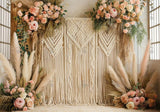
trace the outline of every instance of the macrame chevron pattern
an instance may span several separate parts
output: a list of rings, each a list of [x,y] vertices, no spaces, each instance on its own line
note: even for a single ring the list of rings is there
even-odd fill
[[[63,46],[63,27],[62,26],[60,27],[59,28],[54,30],[54,35],[51,37],[47,38],[46,37],[43,41],[47,48],[50,52],[50,54],[54,57],[56,57],[60,50]]]
[[[93,29],[92,22],[90,19],[86,18],[87,19],[83,18],[84,19],[80,18],[71,18],[73,19],[68,19],[66,20],[66,24],[67,34],[72,41],[74,42],[77,47],[81,49],[82,48],[87,44],[88,44],[88,42],[96,35],[94,35],[95,33]]]
[[[101,48],[107,57],[108,56],[109,56],[113,49],[116,43],[117,39],[115,35],[116,35],[116,30],[112,29],[114,30],[109,30],[109,32],[108,32],[104,30],[99,31],[99,44]]]

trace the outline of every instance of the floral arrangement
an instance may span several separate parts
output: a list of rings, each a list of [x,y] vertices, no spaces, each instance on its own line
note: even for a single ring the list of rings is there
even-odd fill
[[[20,47],[18,41],[18,39],[16,33],[14,33],[11,44],[11,54],[10,63],[8,60],[4,55],[0,53],[0,78],[9,80],[9,82],[7,81],[3,84],[1,84],[0,89],[1,87],[0,96],[0,100],[2,97],[2,100],[4,96],[9,96],[12,98],[10,99],[14,101],[14,106],[13,110],[22,109],[22,108],[25,110],[30,109],[35,105],[39,105],[42,103],[41,96],[41,92],[46,85],[47,85],[51,78],[53,73],[53,71],[49,72],[51,73],[47,73],[42,69],[40,69],[38,64],[34,63],[34,52],[33,50],[28,58],[28,55],[26,51],[23,58],[23,60],[21,60]],[[5,109],[9,109],[7,106]],[[35,65],[35,68],[32,66]],[[0,109],[2,105],[0,105]],[[0,101],[1,103],[1,99]]]
[[[13,97],[13,101],[12,110],[20,110],[27,111],[29,109],[33,109],[34,107],[34,103],[35,99],[40,99],[39,95],[34,93],[36,92],[35,91],[31,91],[31,86],[32,86],[34,82],[31,80],[32,81],[28,81],[28,84],[27,82],[25,87],[19,87],[13,83],[13,81],[9,83],[9,82],[7,79],[4,84],[2,83],[0,87],[0,91],[1,95],[10,96],[11,96]]]
[[[86,13],[89,14],[92,18],[92,19],[94,22],[94,29],[100,29],[104,24],[107,28],[108,31],[112,25],[113,26],[114,24],[118,24],[121,28],[124,34],[126,34],[130,36],[130,37],[134,37],[138,36],[137,38],[139,42],[141,42],[145,34],[146,33],[142,23],[140,20],[140,16],[142,13],[143,8],[147,5],[146,4],[145,0],[106,0],[98,0],[98,2],[96,4],[96,8],[93,8],[93,11]]]
[[[50,2],[46,3],[45,3],[42,1],[37,1],[33,3],[35,4],[28,9],[26,10],[18,10],[17,15],[18,13],[18,18],[20,18],[27,23],[28,27],[26,28],[28,32],[28,34],[30,34],[39,30],[45,30],[45,26],[51,21],[52,21],[52,24],[51,25],[55,28],[59,25],[61,24],[63,17],[65,14],[66,10],[64,10],[62,6],[55,4],[51,4]],[[23,6],[21,2],[18,2],[17,7],[20,8]]]
[[[120,58],[118,56],[117,59],[117,65],[118,75],[116,72],[110,65],[108,68],[110,78],[107,78],[110,83],[110,85],[107,91],[109,90],[109,93],[107,95],[111,97],[111,99],[113,102],[114,106],[120,107],[124,107],[130,109],[139,109],[152,108],[156,106],[157,97],[156,93],[153,88],[158,76],[156,72],[155,72],[147,79],[144,78],[145,74],[147,70],[147,65],[149,58],[149,56],[150,42],[149,42],[146,48],[145,53],[143,59],[141,63],[141,67],[139,75],[137,72],[137,66],[135,53],[133,53],[132,71],[132,75],[127,74],[127,73]]]

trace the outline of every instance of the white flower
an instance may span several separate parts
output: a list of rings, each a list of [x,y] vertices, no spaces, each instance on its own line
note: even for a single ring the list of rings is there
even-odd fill
[[[127,5],[127,9],[130,13],[133,9],[133,6],[131,5]]]
[[[28,98],[26,98],[26,100],[27,106],[30,110],[34,108],[34,103],[32,99]]]
[[[20,95],[21,98],[25,99],[27,95],[27,93],[26,92],[22,92]]]
[[[134,107],[134,102],[130,102],[125,106],[129,109],[133,109]]]

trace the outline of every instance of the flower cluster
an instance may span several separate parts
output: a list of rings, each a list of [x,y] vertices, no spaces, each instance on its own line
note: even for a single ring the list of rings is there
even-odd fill
[[[113,101],[113,102],[116,106],[118,104],[116,103],[121,103],[123,107],[125,107],[129,109],[143,109],[149,107],[149,108],[153,108],[155,106],[156,102],[157,95],[154,93],[146,93],[144,89],[138,89],[136,90],[131,90],[125,94],[123,94],[120,98],[119,96],[119,102],[116,100],[118,99],[116,96]]]
[[[54,5],[50,3],[46,3],[46,4],[42,1],[36,1],[35,3],[34,1],[34,6],[32,6],[26,11],[18,10],[17,15],[18,13],[18,17],[22,18],[28,25],[29,26],[28,31],[29,35],[30,34],[35,31],[42,28],[40,26],[47,24],[51,19],[53,22],[53,26],[58,26],[61,22],[62,17],[65,15],[66,10],[65,9],[64,11],[62,6]],[[22,3],[20,1],[17,5],[18,8],[21,8],[22,7]]]
[[[107,0],[109,1],[103,0],[98,0],[97,4],[96,5],[96,9],[93,9],[93,11],[89,13],[92,18],[92,19],[94,22],[94,27],[95,29],[99,29],[102,25],[104,25],[108,27],[108,29],[114,24],[120,24],[122,29],[123,33],[128,34],[132,36],[133,36],[133,33],[135,33],[134,27],[138,26],[136,25],[141,23],[139,18],[142,12],[142,10],[146,5],[146,4],[145,0]]]
[[[34,108],[35,92],[33,91],[31,91],[31,86],[34,82],[32,80],[27,83],[25,88],[21,87],[19,87],[15,85],[11,82],[10,84],[9,81],[5,81],[5,83],[4,84],[0,84],[4,86],[1,86],[1,90],[2,90],[4,95],[9,96],[13,96],[14,98],[13,100],[14,104],[13,104],[15,109],[17,110],[21,110],[26,111],[29,109],[33,109]]]

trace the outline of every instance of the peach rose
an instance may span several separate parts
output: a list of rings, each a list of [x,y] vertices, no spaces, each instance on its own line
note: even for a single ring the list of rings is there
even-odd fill
[[[20,2],[18,2],[17,7],[20,8],[22,7],[22,3]]]
[[[22,18],[23,14],[20,9],[17,13],[20,18],[21,16]]]
[[[58,6],[56,4],[54,8],[56,10],[58,10]]]
[[[135,91],[130,91],[132,97],[133,97],[137,94],[136,93]],[[130,26],[130,23],[126,23],[125,26],[128,27]]]
[[[108,6],[105,4],[103,4],[103,7],[106,8]]]
[[[31,80],[29,81],[28,82],[28,83],[33,84],[35,83],[33,82],[35,81]]]
[[[145,98],[144,97],[140,97],[140,101],[142,104],[145,100]]]
[[[109,5],[107,8],[110,10],[111,8],[112,10],[112,5]]]
[[[120,9],[123,10],[125,9],[125,4],[123,3],[121,4],[120,5]]]
[[[23,20],[27,22],[28,23],[29,22],[28,15],[25,15],[23,18]]]
[[[96,19],[100,19],[100,16],[98,15],[96,15]]]
[[[126,20],[128,19],[128,16],[124,15],[123,14],[123,19]]]
[[[102,0],[102,2],[100,3],[105,4],[106,0]]]
[[[129,2],[125,1],[124,2],[125,7],[129,4],[127,3]]]
[[[119,18],[117,19],[116,20],[117,23],[121,23],[123,21]]]
[[[41,6],[42,5],[44,4],[43,1],[39,1]]]
[[[17,98],[14,102],[14,106],[18,108],[18,109],[22,109],[25,104],[25,102],[23,98]]]
[[[133,21],[129,23],[132,25],[135,25],[135,21]]]
[[[51,3],[47,3],[48,6],[51,6]]]
[[[31,98],[26,98],[27,107],[31,108],[34,107],[34,103],[33,100],[29,99]]]
[[[16,89],[14,87],[10,92],[11,95],[15,93],[16,91]]]
[[[128,29],[123,29],[123,33],[126,33],[124,34],[128,33]]]
[[[133,9],[133,6],[131,5],[127,5],[127,9],[130,13]]]
[[[23,111],[27,111],[29,109],[25,106],[23,109]]]
[[[4,88],[9,88],[10,86],[9,81],[7,79],[4,83]]]
[[[134,109],[134,103],[132,102],[130,102],[125,106],[129,109]]]
[[[59,17],[59,12],[57,12],[59,11],[55,12],[54,17],[57,18]]]
[[[132,17],[135,17],[136,15],[136,13],[134,11],[132,14]]]
[[[41,5],[40,2],[36,2],[33,4],[37,7],[39,7]]]
[[[101,13],[101,11],[99,10],[97,10],[97,14],[100,15]]]
[[[126,13],[126,10],[124,9],[120,12],[122,12],[122,14]]]
[[[40,21],[43,17],[43,15],[38,15],[38,19],[40,19]]]
[[[103,10],[103,6],[101,6],[103,5],[99,6],[99,10],[102,11]]]
[[[111,17],[110,13],[106,13],[105,15],[105,19],[110,19],[110,15]]]
[[[29,91],[28,96],[32,97],[34,95],[30,92]]]
[[[57,25],[60,21],[61,20],[56,20],[55,22]]]
[[[138,97],[134,97],[133,100],[134,103],[137,107],[140,103],[140,98]]]
[[[48,15],[52,15],[53,13],[50,9],[48,12]]]
[[[18,88],[18,92],[24,92],[26,90],[23,88]]]
[[[133,98],[129,98],[129,102],[133,102]]]
[[[6,93],[10,93],[10,89],[8,88],[6,89],[4,89],[5,94]]]
[[[117,15],[117,10],[114,8],[113,7],[110,11],[110,14],[114,19]]]
[[[141,12],[140,11],[140,9],[137,5],[135,11],[137,13]]]
[[[47,22],[47,18],[42,18],[41,21],[42,24],[46,24]]]
[[[33,17],[32,15],[29,20],[32,21],[36,20],[35,19],[34,15]]]
[[[136,3],[138,6],[140,4],[140,0],[137,0]]]
[[[28,30],[27,33],[30,34],[33,32],[30,30]]]
[[[54,5],[51,5],[50,8],[50,10],[53,10],[54,9]]]
[[[58,11],[62,10],[60,9],[62,8],[58,7]]]
[[[127,104],[128,102],[128,98],[127,94],[125,94],[121,96],[121,99],[122,103]]]
[[[135,4],[135,0],[130,0],[131,5],[132,4]]]
[[[37,16],[39,12],[39,8],[37,7],[31,7],[29,10],[29,12],[35,16]]]
[[[29,23],[29,29],[35,31],[39,30],[38,29],[38,22],[36,21],[31,21],[33,22]]]
[[[36,100],[35,99],[34,96],[31,97],[32,101]]]
[[[49,9],[47,5],[45,5],[47,4],[43,5],[44,10],[47,11],[49,10],[47,9]]]
[[[119,7],[119,1],[115,1],[114,4],[115,9],[116,8]]]

